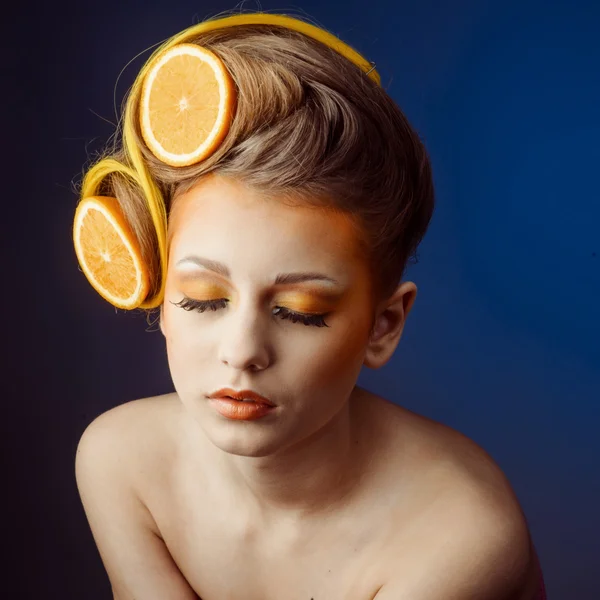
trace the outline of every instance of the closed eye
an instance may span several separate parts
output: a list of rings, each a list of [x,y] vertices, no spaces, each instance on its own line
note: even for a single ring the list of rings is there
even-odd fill
[[[294,323],[301,323],[307,326],[325,327],[329,327],[324,319],[328,313],[320,314],[306,314],[293,311],[284,307],[277,306],[274,311],[275,315],[284,320],[289,320]],[[185,296],[180,302],[173,304],[187,311],[195,310],[202,313],[208,310],[215,311],[227,307],[228,299],[207,300],[207,301],[194,300]]]

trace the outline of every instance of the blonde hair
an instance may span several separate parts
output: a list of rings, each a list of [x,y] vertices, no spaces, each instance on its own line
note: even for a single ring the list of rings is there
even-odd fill
[[[153,283],[149,299],[161,288],[160,250],[155,227],[158,218],[168,218],[175,199],[210,173],[231,177],[283,201],[333,209],[352,217],[371,268],[374,301],[385,299],[394,292],[427,229],[435,206],[430,160],[421,141],[391,97],[356,65],[327,46],[300,33],[273,25],[245,25],[196,34],[189,28],[161,45],[139,73],[127,98],[124,120],[128,136],[120,140],[116,131],[113,148],[107,149],[82,183],[81,197],[95,194],[116,196],[139,243]],[[187,167],[170,167],[159,160],[147,149],[140,132],[138,107],[143,77],[152,58],[159,52],[177,43],[194,43],[212,50],[226,64],[237,88],[238,97],[235,115],[228,134],[216,152],[203,162]],[[150,214],[148,196],[159,198],[164,215]]]

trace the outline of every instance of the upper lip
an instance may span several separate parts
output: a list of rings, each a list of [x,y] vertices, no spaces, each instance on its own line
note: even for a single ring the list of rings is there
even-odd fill
[[[230,397],[237,400],[250,399],[256,402],[267,404],[271,406],[275,406],[275,404],[267,398],[251,390],[243,390],[237,391],[231,388],[222,388],[209,395],[209,398],[217,398]]]

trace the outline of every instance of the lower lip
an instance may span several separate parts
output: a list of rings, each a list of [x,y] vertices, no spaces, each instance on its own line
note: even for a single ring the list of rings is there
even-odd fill
[[[224,417],[234,420],[254,420],[262,417],[273,411],[275,407],[270,405],[254,402],[245,402],[236,400],[229,398],[215,398],[209,400],[212,406]]]

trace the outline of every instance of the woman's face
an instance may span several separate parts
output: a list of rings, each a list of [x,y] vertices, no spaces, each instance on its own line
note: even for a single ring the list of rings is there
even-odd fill
[[[372,321],[368,269],[349,221],[340,214],[306,207],[289,207],[229,179],[210,175],[177,200],[170,218],[169,233],[171,238],[165,298],[161,313],[161,330],[165,336],[169,365],[174,385],[183,405],[213,443],[228,453],[249,456],[267,456],[297,443],[322,430],[344,407],[354,387],[362,365]],[[250,389],[266,397],[278,406],[266,416],[252,421],[231,420],[218,413],[206,397],[222,387]],[[277,276],[301,273],[317,274],[325,278],[276,284]],[[184,309],[186,298],[198,302],[214,301],[212,310]],[[316,324],[324,320],[326,327],[282,318],[291,312],[311,317]]]

